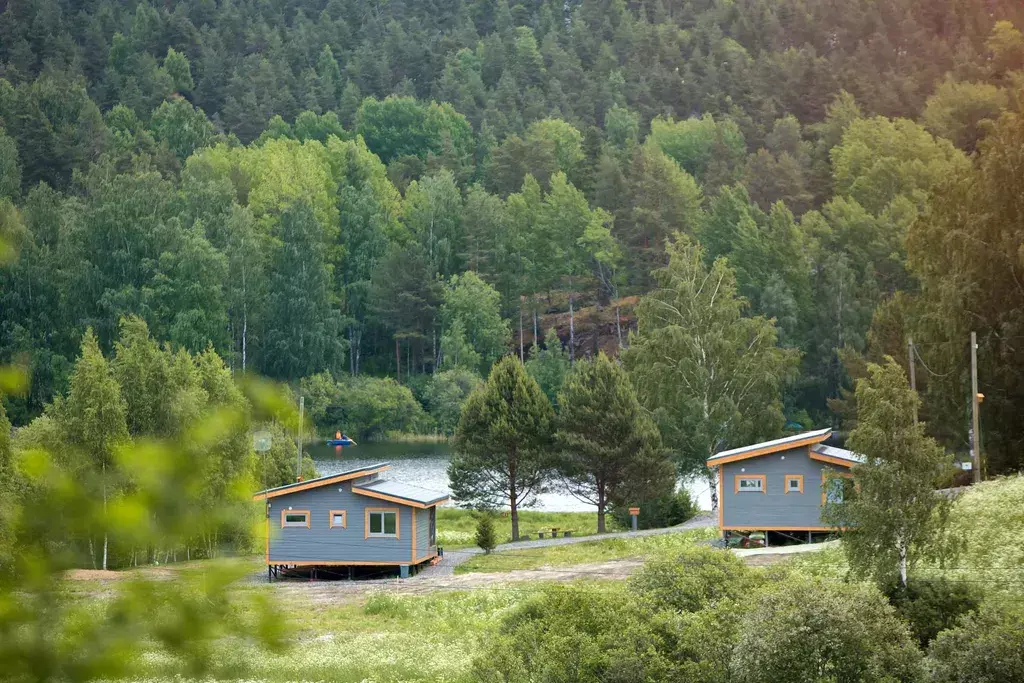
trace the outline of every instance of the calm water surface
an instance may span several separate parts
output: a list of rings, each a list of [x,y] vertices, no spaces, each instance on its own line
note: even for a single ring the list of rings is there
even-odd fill
[[[328,446],[324,443],[306,445],[306,450],[314,460],[317,469],[321,475],[328,475],[381,462],[389,462],[392,467],[387,474],[389,478],[439,491],[450,492],[447,469],[451,456],[451,446],[445,443],[360,442],[358,446],[344,449]],[[595,507],[580,501],[566,493],[556,491],[541,495],[535,509],[554,512],[577,511],[593,511]],[[688,491],[702,509],[710,509],[710,495],[705,482],[686,482]]]

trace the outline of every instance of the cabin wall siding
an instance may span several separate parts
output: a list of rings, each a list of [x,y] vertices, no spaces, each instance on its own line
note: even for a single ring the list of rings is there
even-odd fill
[[[802,528],[827,526],[821,521],[822,503],[822,479],[824,470],[848,471],[847,468],[833,468],[809,457],[809,447],[803,446],[721,465],[723,510],[722,527],[734,526],[768,528],[775,527],[789,527]],[[735,479],[736,475],[749,476],[765,475],[765,492],[735,492]],[[785,493],[785,475],[803,475],[803,493]]]
[[[300,562],[353,563],[412,563],[412,507],[351,493],[352,481],[338,483],[270,498],[269,528],[270,532],[268,564],[286,564]],[[396,508],[399,513],[399,538],[365,538],[365,512],[367,508]],[[288,508],[310,511],[310,527],[293,527],[281,528],[281,511]],[[330,528],[330,510],[346,510],[346,528]],[[425,533],[417,538],[417,558],[428,556]],[[429,520],[429,509],[417,510],[416,531]]]

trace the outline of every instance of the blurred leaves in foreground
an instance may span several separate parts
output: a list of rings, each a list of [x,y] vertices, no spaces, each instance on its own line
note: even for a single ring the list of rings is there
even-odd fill
[[[211,558],[249,549],[260,513],[248,499],[253,486],[251,466],[235,472],[212,500],[209,495],[209,456],[241,430],[247,434],[253,422],[294,421],[287,411],[288,399],[274,386],[247,380],[237,385],[244,398],[236,408],[212,408],[167,438],[126,440],[113,447],[113,468],[119,485],[106,500],[98,496],[94,481],[77,466],[75,445],[48,437],[46,446],[16,447],[9,438],[10,424],[0,406],[0,579],[0,681],[80,681],[140,676],[147,659],[171,657],[181,675],[230,675],[216,660],[217,641],[238,639],[272,649],[283,646],[283,626],[267,596],[231,588],[253,571],[253,565],[243,560],[215,559],[159,570],[131,571],[101,585],[72,574],[90,559],[83,552],[94,540],[108,535],[159,563],[160,549],[186,547],[198,537],[214,540]],[[0,385],[5,392],[24,388],[19,369],[4,368],[0,370]],[[244,456],[251,461],[251,438]]]

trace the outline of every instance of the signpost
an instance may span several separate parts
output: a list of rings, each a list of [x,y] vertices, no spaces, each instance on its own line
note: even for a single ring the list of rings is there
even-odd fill
[[[640,507],[630,507],[629,511],[632,521],[632,531],[638,531],[638,516],[640,512]]]

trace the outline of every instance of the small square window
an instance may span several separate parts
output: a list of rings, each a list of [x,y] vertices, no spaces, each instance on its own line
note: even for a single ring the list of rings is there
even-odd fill
[[[786,475],[785,481],[786,481],[785,493],[803,493],[803,475]]]
[[[346,528],[347,524],[347,515],[345,510],[330,510],[330,528]]]

